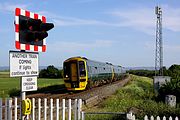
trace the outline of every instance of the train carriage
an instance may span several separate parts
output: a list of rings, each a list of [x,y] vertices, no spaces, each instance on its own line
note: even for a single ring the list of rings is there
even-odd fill
[[[86,58],[80,57],[73,57],[64,61],[63,65],[64,75],[64,82],[67,89],[70,90],[76,91],[77,90],[84,90],[87,88],[89,88],[111,82],[114,80],[117,80],[122,73],[122,71],[123,71],[121,66],[115,66],[109,63],[98,62],[96,61],[90,60]]]

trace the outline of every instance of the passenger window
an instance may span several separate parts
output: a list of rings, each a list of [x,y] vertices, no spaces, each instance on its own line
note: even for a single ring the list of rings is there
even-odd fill
[[[83,61],[79,61],[79,65],[80,77],[82,77],[86,76],[85,66]]]

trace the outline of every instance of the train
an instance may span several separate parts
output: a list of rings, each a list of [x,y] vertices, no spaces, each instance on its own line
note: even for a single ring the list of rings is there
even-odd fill
[[[104,84],[110,83],[119,79],[126,73],[126,70],[121,66],[116,66],[110,63],[106,62],[100,62],[88,59],[84,57],[73,57],[69,58],[63,62],[63,76],[65,87],[68,89],[66,90],[75,91],[79,91],[94,88],[92,87],[100,86]]]

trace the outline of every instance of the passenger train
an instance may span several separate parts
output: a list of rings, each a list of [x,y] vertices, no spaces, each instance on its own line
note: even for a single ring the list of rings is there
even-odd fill
[[[112,65],[111,63],[106,63],[90,60],[84,57],[73,57],[64,61],[63,65],[63,69],[64,73],[63,72],[65,87],[69,90],[75,91],[89,89],[96,86],[100,86],[100,85],[109,83],[116,80],[120,79],[122,75],[126,73],[125,69],[123,67],[119,66]]]

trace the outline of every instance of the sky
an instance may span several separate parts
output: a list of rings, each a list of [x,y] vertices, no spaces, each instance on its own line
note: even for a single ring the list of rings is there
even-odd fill
[[[0,66],[9,66],[9,51],[11,50],[20,51],[15,49],[15,26],[14,28],[15,10],[16,7],[46,16],[47,22],[54,23],[55,27],[48,32],[48,36],[46,40],[47,48],[46,52],[39,53],[39,65],[43,66],[53,65],[61,68],[63,61],[71,57],[78,56],[82,56],[92,60],[104,62],[109,62],[115,65],[120,65],[126,67],[153,67],[155,64],[155,41],[156,21],[155,6],[159,5],[162,9],[163,45],[163,50],[164,66],[170,67],[173,64],[180,64],[180,0],[0,0],[0,42],[1,46],[0,51]]]

